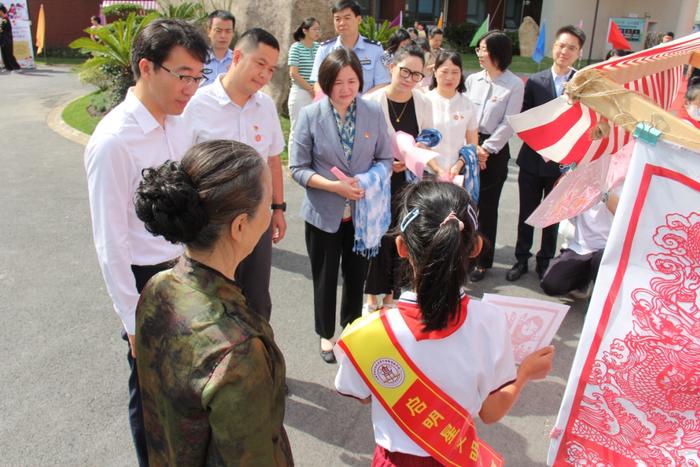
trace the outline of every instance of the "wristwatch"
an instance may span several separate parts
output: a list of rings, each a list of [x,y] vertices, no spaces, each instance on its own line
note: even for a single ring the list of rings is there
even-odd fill
[[[278,204],[274,203],[271,204],[271,209],[274,210],[281,210],[282,212],[286,212],[287,204],[286,202],[283,202]]]

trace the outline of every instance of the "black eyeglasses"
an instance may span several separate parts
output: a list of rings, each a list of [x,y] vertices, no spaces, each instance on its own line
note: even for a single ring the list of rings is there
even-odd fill
[[[176,77],[181,81],[188,85],[195,84],[199,85],[208,78],[205,76],[199,76],[199,77],[188,75],[181,74],[173,71],[162,65],[159,66],[171,74]],[[209,73],[213,70],[208,69],[204,69],[203,72],[205,74]]]
[[[400,75],[403,78],[410,78],[412,81],[417,83],[421,81],[426,76],[422,73],[417,71],[413,71],[405,67],[399,67]]]

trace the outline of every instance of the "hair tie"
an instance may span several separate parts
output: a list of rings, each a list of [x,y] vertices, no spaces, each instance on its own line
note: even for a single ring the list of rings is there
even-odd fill
[[[457,217],[455,212],[454,211],[450,211],[450,212],[442,222],[440,226],[447,224],[448,222],[452,220],[456,220],[457,221],[459,226],[459,230],[462,231],[464,228],[464,223]]]
[[[400,232],[404,232],[408,226],[420,213],[420,212],[418,208],[414,208],[406,214],[402,220],[400,224]]]
[[[474,231],[477,231],[479,226],[478,225],[478,217],[476,211],[471,203],[469,203],[467,208],[467,212],[471,222]]]

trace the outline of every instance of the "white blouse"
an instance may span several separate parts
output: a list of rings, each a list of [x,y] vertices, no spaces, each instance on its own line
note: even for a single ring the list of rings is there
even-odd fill
[[[438,93],[436,88],[426,94],[432,105],[433,122],[434,128],[440,131],[442,135],[442,141],[433,149],[441,155],[435,158],[442,169],[447,171],[457,162],[459,151],[466,143],[466,130],[477,130],[476,110],[467,96],[462,93],[457,93],[451,98],[445,98]]]

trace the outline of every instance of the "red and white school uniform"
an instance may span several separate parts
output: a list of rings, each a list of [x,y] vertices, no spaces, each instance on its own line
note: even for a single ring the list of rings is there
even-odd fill
[[[451,397],[476,418],[484,401],[490,393],[515,379],[516,371],[510,337],[504,315],[490,305],[473,300],[463,293],[461,301],[462,311],[458,319],[442,330],[423,332],[422,319],[415,292],[403,292],[395,308],[386,312],[389,324],[400,345],[426,377]],[[376,444],[387,450],[425,457],[431,456],[410,439],[386,411],[380,402],[372,398],[371,404],[372,418]],[[371,396],[371,391],[345,353],[338,345],[334,349],[339,366],[335,381],[336,390],[341,394],[362,399]],[[374,313],[369,319],[380,319],[379,313]]]

